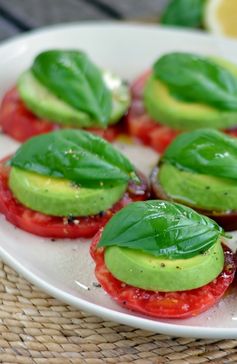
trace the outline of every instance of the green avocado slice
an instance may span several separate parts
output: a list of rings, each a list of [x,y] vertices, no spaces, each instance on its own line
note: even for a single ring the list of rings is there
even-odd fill
[[[151,75],[146,84],[144,92],[144,101],[146,109],[150,116],[159,123],[167,125],[178,130],[193,130],[199,128],[204,128],[206,127],[218,129],[224,129],[233,127],[237,125],[237,111],[223,111],[210,106],[199,103],[187,102],[179,100],[173,96],[166,85],[160,81],[156,79]],[[237,76],[237,66],[234,65],[224,60],[214,58],[213,60],[221,65]]]
[[[160,166],[158,175],[159,183],[166,194],[169,198],[175,201],[178,201],[192,207],[219,212],[224,212],[233,210],[237,210],[237,185],[236,180],[201,174],[184,171],[177,168],[168,163],[164,163]]]
[[[21,98],[29,109],[37,116],[66,126],[87,128],[88,127],[94,127],[98,126],[90,116],[84,112],[78,110],[61,100],[51,92],[35,78],[31,71],[27,70],[21,75],[18,81],[18,90]],[[130,95],[128,87],[120,78],[107,71],[103,71],[103,76],[105,83],[112,93],[112,113],[109,124],[113,124],[119,121],[119,120],[126,112],[130,103]]]
[[[10,174],[9,183],[10,188],[17,200],[26,206],[34,210],[48,215],[57,216],[88,216],[97,214],[108,209],[122,197],[127,187],[127,183],[114,186],[110,188],[82,188],[65,179],[59,179],[41,175],[31,172],[25,171],[12,166]]]
[[[108,269],[115,277],[123,282],[142,289],[168,292],[173,291],[191,290],[202,286],[210,282],[218,276],[222,270],[224,265],[224,253],[219,240],[210,248],[205,253],[200,254],[188,259],[163,259],[131,249],[114,246],[105,248],[105,263]]]

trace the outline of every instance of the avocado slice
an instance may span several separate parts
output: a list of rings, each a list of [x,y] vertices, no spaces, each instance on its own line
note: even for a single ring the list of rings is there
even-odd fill
[[[10,172],[9,183],[10,188],[17,200],[26,206],[36,211],[38,211],[48,215],[57,216],[87,216],[94,215],[109,208],[122,197],[127,187],[127,184],[122,184],[114,186],[110,188],[83,188],[72,183],[71,181],[63,179],[59,179],[41,175],[31,172],[25,171],[16,167],[12,167]]]
[[[158,182],[165,193],[169,198],[175,201],[178,201],[192,207],[212,211],[226,211],[237,210],[237,184],[235,180],[196,173],[189,172],[179,169],[168,163],[162,163],[159,169],[159,172],[157,176]]]
[[[66,126],[87,128],[88,127],[95,127],[99,125],[87,114],[74,108],[57,97],[35,78],[32,72],[29,70],[23,73],[19,78],[17,87],[21,98],[29,109],[37,116]],[[105,83],[112,93],[112,113],[109,124],[115,124],[126,112],[130,103],[130,95],[128,87],[123,81],[108,71],[104,71],[103,76]]]
[[[114,246],[105,248],[105,263],[109,271],[118,279],[130,285],[147,290],[167,291],[178,291],[189,290],[200,287],[210,282],[218,276],[222,270],[224,265],[224,253],[220,241],[217,241],[210,249],[203,253],[188,259],[165,259],[147,254],[136,250]]]
[[[223,111],[213,107],[199,103],[187,102],[179,100],[173,96],[166,85],[151,75],[145,86],[144,93],[144,103],[147,111],[152,118],[158,122],[169,126],[178,130],[193,130],[198,128],[209,127],[217,129],[227,129],[237,125],[237,111]],[[234,65],[224,60],[213,58],[212,59],[217,63],[223,66],[236,76],[237,76],[237,66]]]

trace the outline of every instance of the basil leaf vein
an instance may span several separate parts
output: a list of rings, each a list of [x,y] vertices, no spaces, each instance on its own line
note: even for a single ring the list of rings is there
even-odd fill
[[[31,69],[35,77],[55,95],[75,108],[89,114],[100,126],[104,126],[108,125],[112,110],[112,96],[110,91],[106,86],[101,72],[95,64],[91,62],[91,61],[86,54],[80,51],[72,50],[51,50],[40,53],[35,59]]]
[[[101,239],[98,245],[99,247],[118,246],[131,249],[140,250],[155,256],[160,256],[172,259],[176,259],[189,258],[205,251],[211,247],[220,237],[223,233],[222,229],[217,223],[205,216],[199,214],[190,208],[177,204],[165,201],[153,200],[144,202],[138,202],[130,204],[118,212],[107,224],[103,231]]]
[[[233,179],[237,179],[237,140],[225,134],[213,129],[201,129],[191,132],[181,134],[174,140],[166,150],[162,158],[162,162],[167,162],[180,169],[196,173],[200,173],[208,175]]]
[[[110,144],[101,138],[85,131],[69,129],[71,130],[62,130],[42,135],[32,138],[21,146],[11,160],[11,165],[26,170],[40,174],[60,178],[64,178],[74,182],[79,185],[89,187],[106,187],[122,183],[126,183],[131,179],[137,180],[134,168],[130,161]]]
[[[166,54],[156,61],[153,67],[154,75],[155,77],[165,83],[173,94],[189,102],[198,102],[210,105],[222,110],[237,111],[237,77],[222,66],[206,58],[197,55],[186,53],[177,53]]]

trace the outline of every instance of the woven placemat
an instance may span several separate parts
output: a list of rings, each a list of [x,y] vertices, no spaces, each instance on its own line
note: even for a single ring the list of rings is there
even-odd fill
[[[75,309],[53,298],[42,292],[22,278],[8,266],[0,262],[0,298],[1,302],[0,313],[0,362],[5,364],[9,363],[26,364],[37,363],[53,364],[82,363],[96,364],[107,363],[130,363],[145,364],[154,363],[159,364],[170,363],[174,364],[225,363],[237,363],[237,340],[197,340],[189,338],[173,338],[138,329],[112,322],[107,321]]]

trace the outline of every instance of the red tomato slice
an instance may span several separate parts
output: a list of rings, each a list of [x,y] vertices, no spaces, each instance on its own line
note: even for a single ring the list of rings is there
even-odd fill
[[[13,138],[21,142],[23,142],[35,135],[49,132],[54,130],[58,128],[57,124],[50,123],[46,120],[40,119],[25,107],[24,103],[20,100],[18,92],[15,87],[7,92],[2,101],[0,109],[0,124],[2,128],[3,132],[9,135]]]
[[[150,138],[150,146],[159,153],[160,153],[164,152],[169,145],[176,137],[176,136],[180,133],[166,126],[161,126],[156,128],[152,131],[149,136]]]
[[[120,122],[114,125],[109,126],[105,129],[95,128],[88,128],[84,130],[86,130],[103,138],[110,142],[113,142],[122,132],[123,134],[123,124],[122,119]]]
[[[228,129],[230,130],[225,130],[225,133],[233,137],[237,137],[237,126],[236,128]]]
[[[145,111],[142,103],[141,100],[133,100],[132,103],[125,120],[126,120],[127,124],[128,133],[134,137],[137,138],[147,145],[150,145],[150,133],[157,129],[158,124],[151,119]]]
[[[148,70],[145,72],[132,83],[131,88],[131,94],[133,99],[138,100],[142,100],[143,96],[143,94],[144,86],[147,80],[151,74],[152,71],[150,70]]]
[[[127,191],[119,202],[118,202],[110,209],[97,215],[86,217],[71,218],[50,216],[32,210],[24,206],[16,200],[8,186],[8,181],[10,168],[2,164],[8,159],[4,159],[0,164],[0,213],[4,214],[7,220],[21,229],[36,235],[53,238],[69,238],[73,239],[78,237],[89,238],[93,236],[112,216],[116,212],[128,204],[134,201],[147,199],[149,196],[149,192],[147,183],[143,176],[140,175],[141,181],[141,185],[137,186],[131,183],[128,187]]]
[[[225,261],[224,268],[221,274],[214,280],[205,286],[191,290],[176,292],[162,292],[146,290],[131,286],[120,281],[109,272],[104,261],[104,248],[96,248],[101,236],[102,229],[94,236],[90,249],[91,255],[96,264],[95,273],[99,282],[105,291],[119,304],[131,310],[147,315],[159,318],[185,318],[197,315],[211,307],[222,297],[233,280],[236,268],[233,252],[228,248],[224,246]]]
[[[2,128],[3,132],[20,142],[23,142],[34,136],[52,131],[61,128],[60,124],[53,123],[35,116],[32,112],[27,109],[23,102],[20,98],[16,86],[14,88],[7,92],[3,99],[2,103],[0,107],[0,125]],[[111,142],[121,133],[121,123],[119,126],[118,124],[110,126],[105,130],[97,128],[88,128],[87,130],[99,135],[100,136]]]

